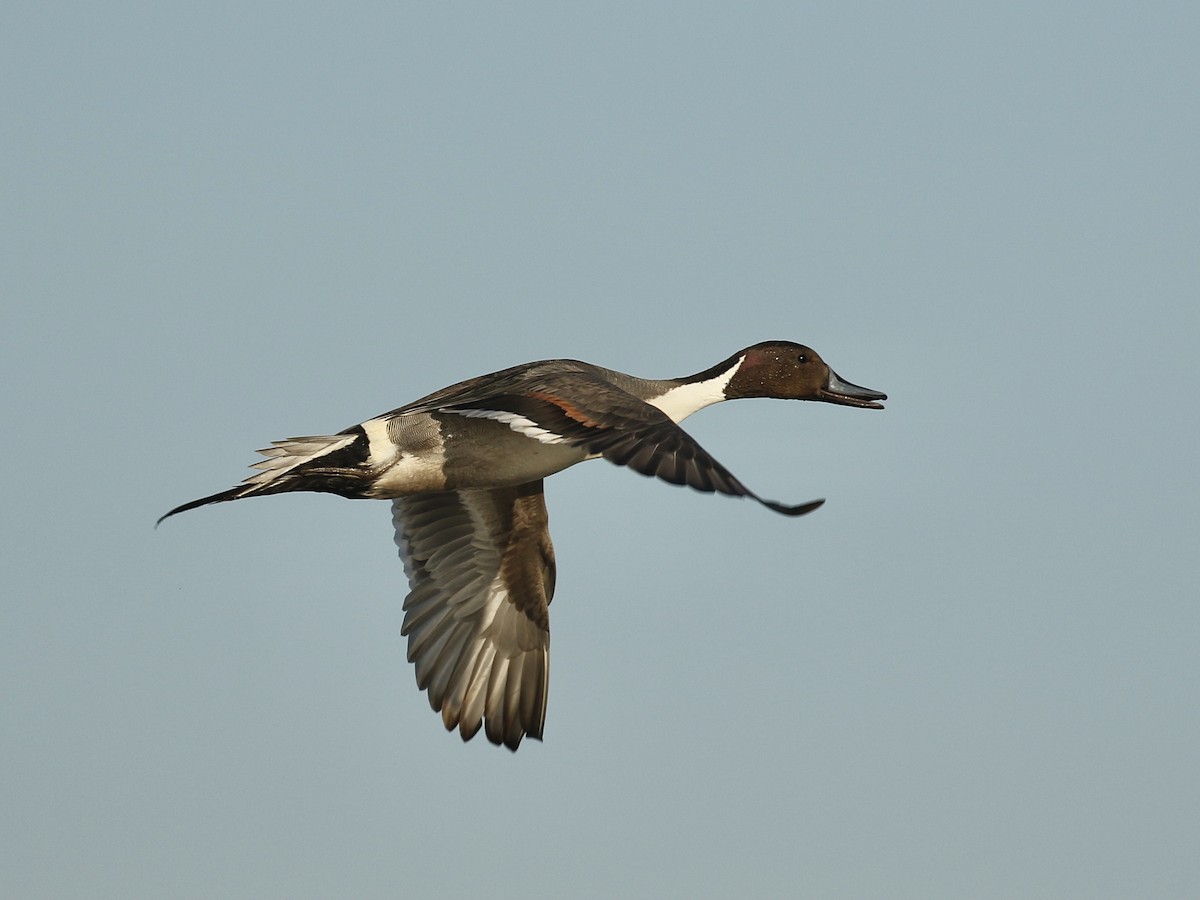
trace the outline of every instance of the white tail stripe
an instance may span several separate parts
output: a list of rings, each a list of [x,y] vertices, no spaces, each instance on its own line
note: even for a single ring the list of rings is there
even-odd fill
[[[267,457],[251,466],[262,471],[244,480],[248,484],[264,484],[279,478],[298,466],[343,448],[347,446],[357,439],[357,434],[303,437],[273,442],[272,447],[257,451]]]

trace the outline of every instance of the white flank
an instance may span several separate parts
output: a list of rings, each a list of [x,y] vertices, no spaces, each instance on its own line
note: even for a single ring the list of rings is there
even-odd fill
[[[724,373],[706,381],[683,384],[669,389],[657,397],[649,398],[647,402],[663,411],[674,421],[678,423],[688,416],[708,406],[726,399],[725,389],[744,361],[744,356],[737,363]]]
[[[527,418],[514,413],[502,411],[475,409],[441,409],[440,413],[451,413],[473,418],[486,418],[506,424],[515,432],[547,444],[556,444],[565,443],[565,439],[560,435],[542,428]]]
[[[380,466],[391,461],[396,457],[398,449],[391,437],[388,428],[388,418],[377,418],[363,422],[361,426],[367,438],[369,450],[368,465],[373,468]]]

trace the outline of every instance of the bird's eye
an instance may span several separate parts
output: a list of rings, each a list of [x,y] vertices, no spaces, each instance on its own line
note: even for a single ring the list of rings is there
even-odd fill
[[[804,354],[800,354],[797,358],[798,363],[802,364],[808,362],[808,357]]]

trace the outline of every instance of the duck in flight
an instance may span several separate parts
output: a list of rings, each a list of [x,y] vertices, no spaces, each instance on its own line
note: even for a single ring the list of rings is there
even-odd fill
[[[524,364],[458,383],[333,435],[300,437],[274,442],[239,486],[177,506],[159,520],[212,503],[294,491],[328,492],[349,498],[391,499],[395,534],[411,589],[404,602],[403,628],[418,683],[448,730],[458,729],[464,742],[483,730],[489,741],[515,751],[524,737],[542,739],[547,699],[549,651],[549,608],[555,585],[555,558],[547,526],[542,480],[576,463],[600,457],[643,474],[704,491],[749,498],[781,514],[798,517],[817,509],[824,499],[790,506],[759,497],[703,449],[678,423],[699,409],[724,400],[761,397],[818,401],[878,410],[887,395],[843,381],[812,349],[790,341],[758,343],[695,375],[663,380],[639,378],[576,360],[547,360]]]

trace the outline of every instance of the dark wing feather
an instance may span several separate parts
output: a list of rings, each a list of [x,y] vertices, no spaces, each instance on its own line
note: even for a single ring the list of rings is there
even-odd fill
[[[555,568],[541,481],[510,488],[421,494],[393,500],[393,521],[411,589],[406,599],[402,633],[408,637],[408,659],[415,664],[418,687],[427,692],[432,709],[441,712],[447,731],[457,727],[466,741],[483,728],[490,742],[516,749],[524,736],[541,739],[546,711],[549,636],[548,607],[553,594]]]

